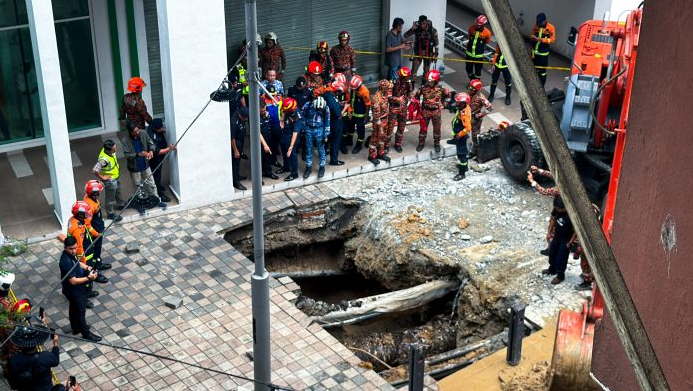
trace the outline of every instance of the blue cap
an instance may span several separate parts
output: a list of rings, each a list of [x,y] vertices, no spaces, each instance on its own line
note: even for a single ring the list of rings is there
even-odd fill
[[[160,118],[154,118],[150,124],[151,129],[159,129],[163,127],[163,120]]]
[[[547,19],[545,13],[541,12],[543,13],[539,13],[536,18],[536,22],[539,26],[540,25],[547,21],[545,20]]]

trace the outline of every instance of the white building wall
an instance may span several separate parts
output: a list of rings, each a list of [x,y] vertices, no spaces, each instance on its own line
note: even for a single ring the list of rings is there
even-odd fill
[[[413,22],[418,21],[419,15],[426,15],[428,19],[432,21],[433,27],[437,29],[439,37],[439,54],[442,58],[445,53],[444,40],[445,36],[446,4],[446,0],[429,0],[425,1],[417,0],[390,0],[387,14],[388,18],[384,26],[388,32],[391,28],[394,18],[401,17],[404,21],[403,33],[412,27]],[[406,56],[403,60],[403,66],[411,67],[411,63]],[[443,61],[439,61],[437,65],[440,67]],[[419,73],[421,73],[423,67],[420,67]]]
[[[605,12],[609,12],[608,20],[614,20],[625,21],[626,17],[628,11],[636,9],[642,0],[596,0],[595,9],[593,19],[603,19]]]
[[[175,140],[179,138],[208,100],[211,92],[217,89],[226,72],[226,47],[224,9],[222,0],[198,0],[192,8],[189,2],[177,0],[157,0],[166,124],[171,139]],[[228,105],[212,102],[189,131],[171,160],[171,185],[184,207],[192,207],[230,199],[233,194],[231,168],[231,155]]]
[[[555,26],[557,38],[555,43],[551,45],[552,50],[568,58],[573,58],[573,47],[567,44],[567,39],[571,26],[577,27],[588,20],[594,19],[595,11],[595,0],[556,1],[552,0],[512,0],[511,5],[522,33],[529,36],[534,25],[537,13],[544,12],[547,16],[547,21]],[[483,6],[480,0],[450,0],[454,3],[460,4],[480,13],[484,13]],[[596,0],[610,3],[612,0]],[[628,0],[615,0],[619,1],[630,1]]]

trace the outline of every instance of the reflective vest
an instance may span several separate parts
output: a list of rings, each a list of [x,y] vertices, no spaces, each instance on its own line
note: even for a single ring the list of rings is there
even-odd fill
[[[460,108],[457,109],[453,118],[451,122],[452,128],[451,136],[454,137],[460,132],[464,133],[459,137],[463,137],[467,135],[471,129],[471,108],[467,105],[463,110],[463,117],[466,117],[467,121],[460,118]]]
[[[119,165],[116,156],[112,156],[107,154],[103,148],[102,149],[98,157],[99,160],[104,160],[107,162],[107,166],[102,166],[101,171],[101,175],[106,175],[110,176],[114,180],[119,178]]]
[[[473,40],[469,39],[466,52],[467,56],[475,58],[482,58],[484,55],[484,50],[485,43],[481,43],[479,47],[481,52],[482,53],[477,53],[477,49],[478,39],[481,31],[476,31]]]
[[[548,28],[550,25],[547,24],[547,27],[539,27],[538,31],[536,36],[541,39],[535,43],[533,50],[533,55],[548,56],[549,54],[549,43],[540,42],[542,38],[548,38],[551,39],[552,33],[553,28]],[[548,36],[544,37],[544,32],[546,32]]]
[[[364,99],[358,93],[358,89],[353,91],[351,94],[351,100],[350,105],[353,111],[352,116],[356,118],[364,118],[367,113],[365,112],[359,114],[356,110],[357,106],[361,110],[367,110]],[[358,106],[355,104],[358,103]]]
[[[74,217],[70,217],[68,224],[68,229],[67,236],[71,236],[77,238],[77,251],[76,255],[79,260],[84,263],[92,259],[93,257],[93,250],[90,250],[89,254],[85,254],[85,250],[95,238],[99,236],[99,233],[93,229],[89,221],[80,221]]]
[[[236,67],[238,71],[238,78],[239,84],[243,85],[247,80],[245,75],[246,71],[242,65],[238,64]],[[241,89],[241,94],[246,95],[250,94],[249,93],[249,84],[244,86]]]
[[[494,61],[494,64],[496,68],[503,69],[508,67],[508,65],[504,58],[504,55],[501,53],[499,56],[498,55]]]

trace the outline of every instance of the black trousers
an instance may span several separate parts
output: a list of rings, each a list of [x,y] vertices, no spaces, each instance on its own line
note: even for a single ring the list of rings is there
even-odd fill
[[[353,140],[353,135],[356,131],[357,135],[357,142],[362,144],[365,139],[365,117],[353,117],[347,120],[346,126],[347,125],[345,134],[342,140],[344,146],[349,145],[346,140]]]
[[[494,93],[499,80],[502,73],[506,88],[506,95],[511,95],[512,80],[511,75],[508,68],[501,68],[495,67],[492,74],[491,85],[491,93]]]
[[[548,66],[549,59],[549,55],[539,55],[535,54],[533,61],[535,66],[544,67]],[[547,68],[537,68],[536,70],[541,82],[542,86],[544,86],[546,82],[547,74]]]
[[[467,74],[470,79],[470,81],[474,79],[481,79],[481,73],[483,64],[479,62],[480,63],[474,62],[466,62],[466,66],[465,66]],[[467,59],[473,61],[481,61],[485,58],[475,58],[470,56],[466,56]]]
[[[163,164],[159,169],[155,171],[155,168],[163,161],[164,157],[163,155],[157,155],[150,160],[149,163],[152,173],[152,175],[156,185],[158,195],[163,195],[165,189],[162,183],[162,178]]]
[[[232,168],[233,182],[236,183],[240,181],[239,176],[240,176],[239,172],[241,159],[240,157],[238,158],[232,157]],[[240,138],[235,138],[237,149],[242,156],[244,146],[245,138],[239,139]]]
[[[73,332],[77,332],[83,334],[88,333],[87,327],[86,316],[86,307],[87,299],[86,295],[82,295],[74,297],[68,297],[69,305],[69,318],[71,327]]]
[[[553,239],[549,247],[549,271],[552,273],[556,273],[560,279],[565,279],[565,272],[567,268],[568,261],[570,250],[567,246],[568,242],[566,241],[560,241]]]

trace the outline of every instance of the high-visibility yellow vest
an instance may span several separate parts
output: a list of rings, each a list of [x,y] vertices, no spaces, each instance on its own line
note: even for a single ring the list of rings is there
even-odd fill
[[[247,80],[245,74],[246,74],[246,70],[244,68],[240,63],[236,67],[238,71],[238,78],[239,84],[245,83]],[[241,94],[246,95],[250,94],[249,93],[249,84],[244,86],[243,86],[241,90]]]
[[[466,50],[466,55],[475,58],[481,58],[485,57],[483,52],[479,54],[476,53],[476,48],[478,40],[479,34],[480,36],[480,31],[476,31],[472,42],[471,51],[470,50]]]
[[[504,59],[504,55],[501,53],[497,60],[494,64],[496,68],[503,69],[508,67],[508,66]]]
[[[107,163],[107,165],[102,167],[100,173],[105,176],[106,175],[110,176],[113,179],[119,179],[119,166],[116,155],[112,156],[106,153],[103,147],[98,157],[99,160],[104,159]]]

